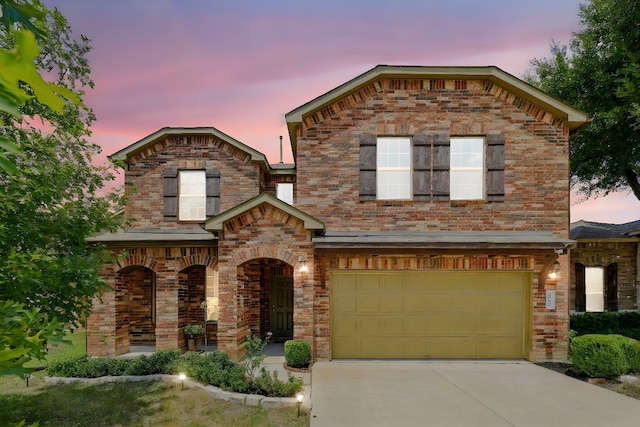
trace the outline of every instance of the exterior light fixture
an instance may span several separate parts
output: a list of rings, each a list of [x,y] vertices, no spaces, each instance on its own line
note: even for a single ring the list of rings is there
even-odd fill
[[[31,376],[30,374],[25,374],[24,377],[26,381],[26,387],[29,387],[29,380]]]
[[[558,276],[558,273],[560,268],[560,264],[557,260],[554,264],[553,270],[549,273],[548,277],[552,280],[556,280]]]
[[[184,373],[179,373],[179,380],[181,380],[182,386],[182,390],[184,390],[184,382],[186,378],[186,374]]]
[[[296,396],[297,401],[298,417],[300,416],[300,412],[301,404],[303,400],[304,395],[302,394],[304,393],[298,393]]]
[[[308,268],[306,264],[306,261],[300,257],[299,262],[300,266],[299,268],[300,272],[306,273],[308,272]]]

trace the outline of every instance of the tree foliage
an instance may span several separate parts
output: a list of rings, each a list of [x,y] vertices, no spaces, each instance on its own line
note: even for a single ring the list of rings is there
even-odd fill
[[[106,253],[86,244],[86,238],[102,230],[112,230],[117,226],[112,213],[120,204],[120,198],[105,189],[105,185],[114,178],[107,166],[97,166],[92,163],[100,148],[88,140],[91,124],[95,118],[92,110],[80,102],[85,89],[94,87],[86,54],[90,51],[90,41],[87,37],[74,38],[67,21],[57,10],[49,11],[39,1],[17,0],[0,0],[5,27],[0,29],[0,62],[3,54],[16,53],[12,66],[21,61],[22,70],[16,72],[14,80],[10,80],[11,71],[0,66],[0,78],[3,88],[18,89],[13,100],[18,112],[0,109],[0,136],[15,143],[17,149],[4,155],[15,168],[15,172],[0,169],[0,299],[18,302],[26,313],[37,313],[43,325],[56,319],[62,324],[77,326],[90,309],[92,300],[105,286],[96,271],[106,259]],[[30,26],[35,27],[36,39],[30,30]],[[7,9],[13,14],[5,21]],[[54,81],[45,83],[41,76]],[[32,8],[43,13],[32,13]]]
[[[640,3],[635,0],[591,0],[580,6],[581,30],[573,35],[568,45],[552,44],[550,57],[531,60],[531,67],[526,77],[530,82],[550,94],[588,113],[593,120],[571,140],[572,186],[587,196],[605,195],[612,191],[631,190],[640,200],[640,24]]]

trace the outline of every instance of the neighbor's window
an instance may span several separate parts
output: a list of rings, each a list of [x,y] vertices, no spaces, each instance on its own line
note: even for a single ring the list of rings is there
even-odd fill
[[[600,267],[587,267],[585,270],[585,285],[586,307],[587,312],[604,312],[604,269]]]
[[[277,183],[276,186],[276,197],[281,200],[290,205],[293,205],[293,183]]]
[[[201,221],[206,219],[206,182],[205,171],[179,171],[179,220],[190,221]]]
[[[484,198],[484,138],[478,137],[465,137],[463,138],[451,138],[450,144],[450,196],[451,200],[476,200]]]
[[[381,200],[406,200],[411,199],[411,139],[406,137],[379,137],[377,140],[377,198]]]

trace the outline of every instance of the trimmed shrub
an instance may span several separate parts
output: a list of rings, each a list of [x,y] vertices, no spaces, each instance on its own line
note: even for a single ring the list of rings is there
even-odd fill
[[[570,328],[576,331],[577,335],[596,334],[616,334],[640,340],[640,312],[599,312],[597,313],[580,313],[572,314],[570,318]]]
[[[269,372],[263,367],[260,372],[260,375],[254,380],[253,384],[256,392],[267,397],[291,396],[303,390],[303,380],[288,373],[288,378],[286,382],[279,380],[277,371]]]
[[[630,365],[622,343],[624,341],[623,337],[616,335],[607,335],[589,334],[576,337],[572,341],[569,354],[569,357],[575,368],[589,376],[596,377],[613,378],[626,373],[630,371]]]
[[[296,368],[304,368],[308,366],[311,360],[311,342],[300,340],[290,340],[285,342],[284,346],[285,360],[288,366]]]
[[[629,365],[628,373],[640,373],[640,341],[627,337],[619,336],[619,341],[622,348],[625,354],[627,361]]]

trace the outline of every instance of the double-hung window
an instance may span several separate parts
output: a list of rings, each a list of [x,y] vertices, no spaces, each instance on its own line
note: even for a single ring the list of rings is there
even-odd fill
[[[205,171],[179,171],[179,220],[184,221],[202,221],[206,219],[206,180]]]
[[[377,140],[377,175],[376,179],[377,185],[377,198],[380,200],[406,200],[411,199],[411,139],[406,137],[379,137]]]
[[[450,140],[450,200],[479,200],[485,198],[484,180],[485,170],[484,162],[485,142],[483,137],[457,137]]]
[[[281,200],[290,205],[293,205],[293,183],[277,183],[276,186],[276,197]]]

